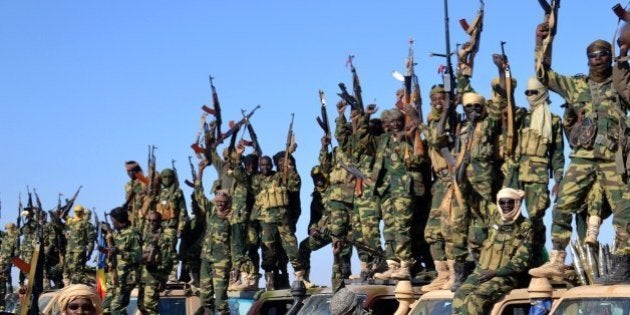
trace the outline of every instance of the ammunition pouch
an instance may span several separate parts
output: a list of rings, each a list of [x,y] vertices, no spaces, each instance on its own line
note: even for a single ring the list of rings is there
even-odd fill
[[[546,157],[548,149],[548,145],[540,135],[539,133],[529,128],[525,128],[521,131],[520,150],[521,155],[540,157]]]
[[[162,216],[162,221],[166,221],[174,219],[176,217],[175,213],[174,208],[171,202],[167,201],[160,201],[157,205],[156,209]]]
[[[264,193],[262,202],[263,204],[263,209],[275,208],[280,207],[285,207],[289,205],[288,192],[286,188],[282,186],[273,185],[263,192]]]
[[[592,150],[597,134],[597,126],[590,117],[586,117],[576,123],[571,130],[569,137],[569,141],[570,145],[574,148],[578,148],[580,147],[587,150]]]

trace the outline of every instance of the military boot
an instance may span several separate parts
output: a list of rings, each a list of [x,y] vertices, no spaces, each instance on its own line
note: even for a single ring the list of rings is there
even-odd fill
[[[400,263],[396,261],[392,260],[387,260],[387,270],[381,273],[375,273],[373,277],[375,278],[373,279],[384,280],[388,280],[392,278],[392,274],[396,272],[399,267],[400,269]]]
[[[304,278],[305,272],[302,270],[298,271],[296,271],[295,274],[296,280],[304,282],[303,283],[305,288],[308,289],[314,287],[314,285],[310,282],[308,281]]]
[[[595,283],[600,284],[608,285],[619,284],[630,284],[630,254],[612,254],[612,269],[609,273],[604,276],[600,277],[596,279]]]
[[[272,272],[265,272],[266,289],[267,291],[274,290],[274,273]]]
[[[239,277],[241,274],[238,270],[234,269],[229,273],[229,279],[227,291],[234,291],[236,287],[241,285],[242,283],[241,278]]]
[[[241,284],[238,285],[234,287],[235,292],[236,291],[253,291],[258,290],[258,284],[259,274],[250,274],[242,271],[241,276]]]
[[[400,264],[400,268],[395,272],[391,274],[392,279],[401,280],[409,280],[411,279],[410,270],[411,266],[412,268],[412,264],[410,261],[406,261],[402,260]]]
[[[448,270],[448,279],[443,285],[441,289],[446,290],[450,290],[454,282],[456,276],[455,273],[454,267],[455,261],[453,260],[447,260],[446,262]]]
[[[566,257],[566,252],[563,250],[552,250],[550,254],[549,261],[538,268],[534,268],[529,270],[529,274],[534,277],[545,278],[559,277],[562,278],[564,277],[564,261]]]
[[[435,268],[437,273],[437,275],[433,281],[428,284],[421,287],[421,291],[425,293],[435,290],[440,290],[448,282],[450,278],[449,273],[449,267],[446,261],[434,261]]]
[[[588,219],[586,235],[585,239],[585,243],[592,246],[596,246],[600,228],[601,222],[601,218],[598,216],[590,216]]]
[[[467,261],[463,262],[454,262],[453,268],[454,270],[454,274],[453,283],[450,289],[453,292],[457,291],[461,285],[465,282],[466,278],[471,274],[475,267],[475,263],[471,261]]]

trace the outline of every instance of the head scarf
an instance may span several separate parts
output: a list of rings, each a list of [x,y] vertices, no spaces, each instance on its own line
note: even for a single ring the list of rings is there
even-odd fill
[[[545,143],[550,143],[552,138],[552,119],[549,107],[549,93],[547,87],[541,84],[535,77],[530,77],[527,83],[527,90],[534,90],[538,92],[536,95],[531,95],[527,96],[528,101],[532,110],[532,114],[530,124],[530,128],[538,133],[542,138]]]
[[[525,191],[509,188],[503,188],[498,192],[497,197],[497,206],[502,219],[505,224],[509,224],[515,222],[520,215],[520,209],[521,201],[525,194]],[[513,210],[507,213],[503,213],[499,205],[499,199],[511,199],[515,201]]]
[[[476,93],[472,92],[468,92],[463,94],[462,99],[462,103],[463,105],[472,104],[479,104],[483,106],[485,105],[485,98],[482,96]]]
[[[58,292],[48,304],[42,313],[45,315],[66,314],[65,311],[69,303],[79,298],[84,298],[90,300],[96,311],[96,314],[102,314],[101,304],[101,300],[93,287],[82,284],[73,284],[58,291]]]

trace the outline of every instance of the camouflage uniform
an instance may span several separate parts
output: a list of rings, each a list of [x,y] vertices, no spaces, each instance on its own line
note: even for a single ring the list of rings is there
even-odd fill
[[[582,139],[570,154],[571,161],[559,189],[558,202],[553,210],[552,239],[555,250],[564,250],[570,240],[572,215],[584,202],[590,188],[595,181],[599,182],[604,189],[606,198],[611,205],[617,220],[613,220],[618,244],[629,244],[628,215],[620,212],[624,193],[628,188],[616,166],[615,160],[620,141],[619,128],[626,118],[625,109],[619,101],[619,96],[614,87],[611,77],[600,83],[583,76],[569,77],[543,68],[538,75],[538,79],[551,90],[559,94],[573,105],[565,114],[571,121],[575,121],[578,112],[583,112],[583,126],[590,122],[597,127],[592,139]],[[569,134],[580,133],[572,130]],[[571,126],[576,129],[582,126]]]
[[[464,205],[460,205],[454,197],[451,213],[453,248],[453,255],[456,262],[463,262],[468,254],[469,248],[475,258],[479,253],[481,245],[486,237],[489,221],[495,208],[494,198],[501,182],[496,175],[500,173],[498,169],[498,140],[501,128],[501,111],[498,104],[490,101],[480,105],[485,106],[485,115],[479,118],[476,124],[475,130],[471,130],[471,121],[463,121],[459,134],[461,149],[459,150],[460,154],[465,154],[469,149],[470,160],[465,169],[465,177],[460,185],[462,194],[464,198]],[[458,73],[458,90],[463,95],[467,92],[474,92],[467,77]]]
[[[460,288],[455,293],[453,301],[453,314],[488,314],[493,304],[511,290],[523,284],[523,277],[529,266],[530,254],[530,246],[532,238],[532,230],[531,221],[519,215],[515,222],[506,224],[499,219],[494,222],[489,230],[488,237],[484,242],[477,267]],[[488,270],[496,271],[495,276],[480,284],[479,278],[483,276],[483,272]]]
[[[291,231],[291,226],[288,215],[289,200],[288,191],[298,191],[301,184],[298,174],[294,169],[289,171],[287,183],[283,184],[283,174],[272,172],[267,176],[260,174],[255,175],[252,180],[252,190],[256,195],[255,208],[258,208],[258,217],[262,230],[262,242],[265,248],[263,253],[262,264],[263,269],[267,272],[271,272],[277,269],[276,258],[276,245],[278,242],[278,234],[282,245],[293,267],[296,272],[302,270],[300,263],[297,258],[297,241],[294,234]]]
[[[194,216],[184,224],[184,228],[181,234],[181,240],[179,250],[180,260],[182,261],[183,269],[182,273],[185,279],[185,272],[187,272],[193,285],[199,287],[200,258],[205,228],[205,218],[202,216],[193,193],[191,196],[191,212]]]
[[[18,234],[14,225],[11,233],[7,227],[7,233],[3,235],[1,244],[0,245],[0,298],[0,310],[4,310],[5,296],[8,292],[13,292],[11,272],[11,259],[17,250]]]
[[[195,184],[195,198],[199,206],[200,214],[205,218],[206,224],[206,233],[204,239],[201,258],[200,283],[201,296],[200,296],[202,308],[204,308],[211,313],[215,311],[215,305],[218,313],[225,314],[229,314],[229,307],[227,301],[227,289],[231,264],[230,237],[231,239],[230,224],[230,217],[221,217],[217,214],[211,201],[204,195],[201,180],[198,178]]]
[[[171,274],[169,280],[174,281],[177,275],[177,271],[179,264],[179,258],[177,255],[176,247],[178,239],[178,235],[180,235],[188,218],[186,203],[183,192],[179,186],[173,170],[168,168],[161,171],[162,185],[156,200],[155,210],[162,215],[162,224],[165,234],[172,233],[167,236],[172,242],[172,249],[168,252],[171,254],[172,266]],[[167,185],[165,181],[167,177],[173,181]]]
[[[143,246],[143,260],[141,270],[141,278],[138,287],[138,309],[142,311],[142,314],[158,314],[159,293],[165,286],[168,276],[172,269],[173,265],[173,246],[175,231],[168,231],[169,228],[160,228],[157,232],[149,231],[145,232],[142,242]],[[156,251],[155,257],[148,260],[151,251]]]
[[[117,277],[117,284],[108,288],[105,299],[109,301],[109,309],[112,315],[126,314],[126,308],[129,303],[131,292],[133,288],[137,284],[136,280],[138,269],[140,266],[142,255],[142,247],[140,234],[136,228],[130,225],[128,225],[123,228],[113,232],[113,235],[107,237],[113,237],[113,243],[117,249],[116,254],[117,265],[115,270]]]
[[[44,272],[45,276],[44,283],[44,288],[47,289],[50,285],[50,281],[54,281],[55,285],[60,287],[62,283],[63,274],[63,266],[61,265],[59,247],[57,243],[56,231],[52,223],[48,222],[42,223],[42,236],[44,248]]]
[[[143,207],[144,202],[145,188],[145,184],[138,179],[134,179],[127,182],[125,186],[125,194],[127,202],[127,207],[129,211],[129,218],[131,221],[132,225],[136,226],[141,231],[143,228],[140,221],[143,218],[140,212]]]
[[[67,220],[65,233],[67,241],[64,269],[64,277],[73,284],[78,283],[84,283],[86,275],[85,267],[87,262],[87,253],[91,253],[96,239],[96,233],[94,228],[86,218],[80,217],[74,217]]]
[[[20,255],[22,260],[28,264],[30,264],[35,246],[35,241],[37,224],[36,220],[31,218],[20,228],[20,233],[23,237],[20,248]],[[19,282],[21,285],[28,276],[29,275],[20,271],[19,278]]]

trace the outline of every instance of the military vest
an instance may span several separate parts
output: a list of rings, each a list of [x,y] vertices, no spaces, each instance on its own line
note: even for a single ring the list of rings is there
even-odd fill
[[[487,238],[484,242],[480,256],[478,268],[485,269],[496,270],[505,266],[512,260],[521,246],[529,246],[526,239],[531,232],[531,222],[521,216],[513,223],[500,225],[496,223],[490,227]]]

